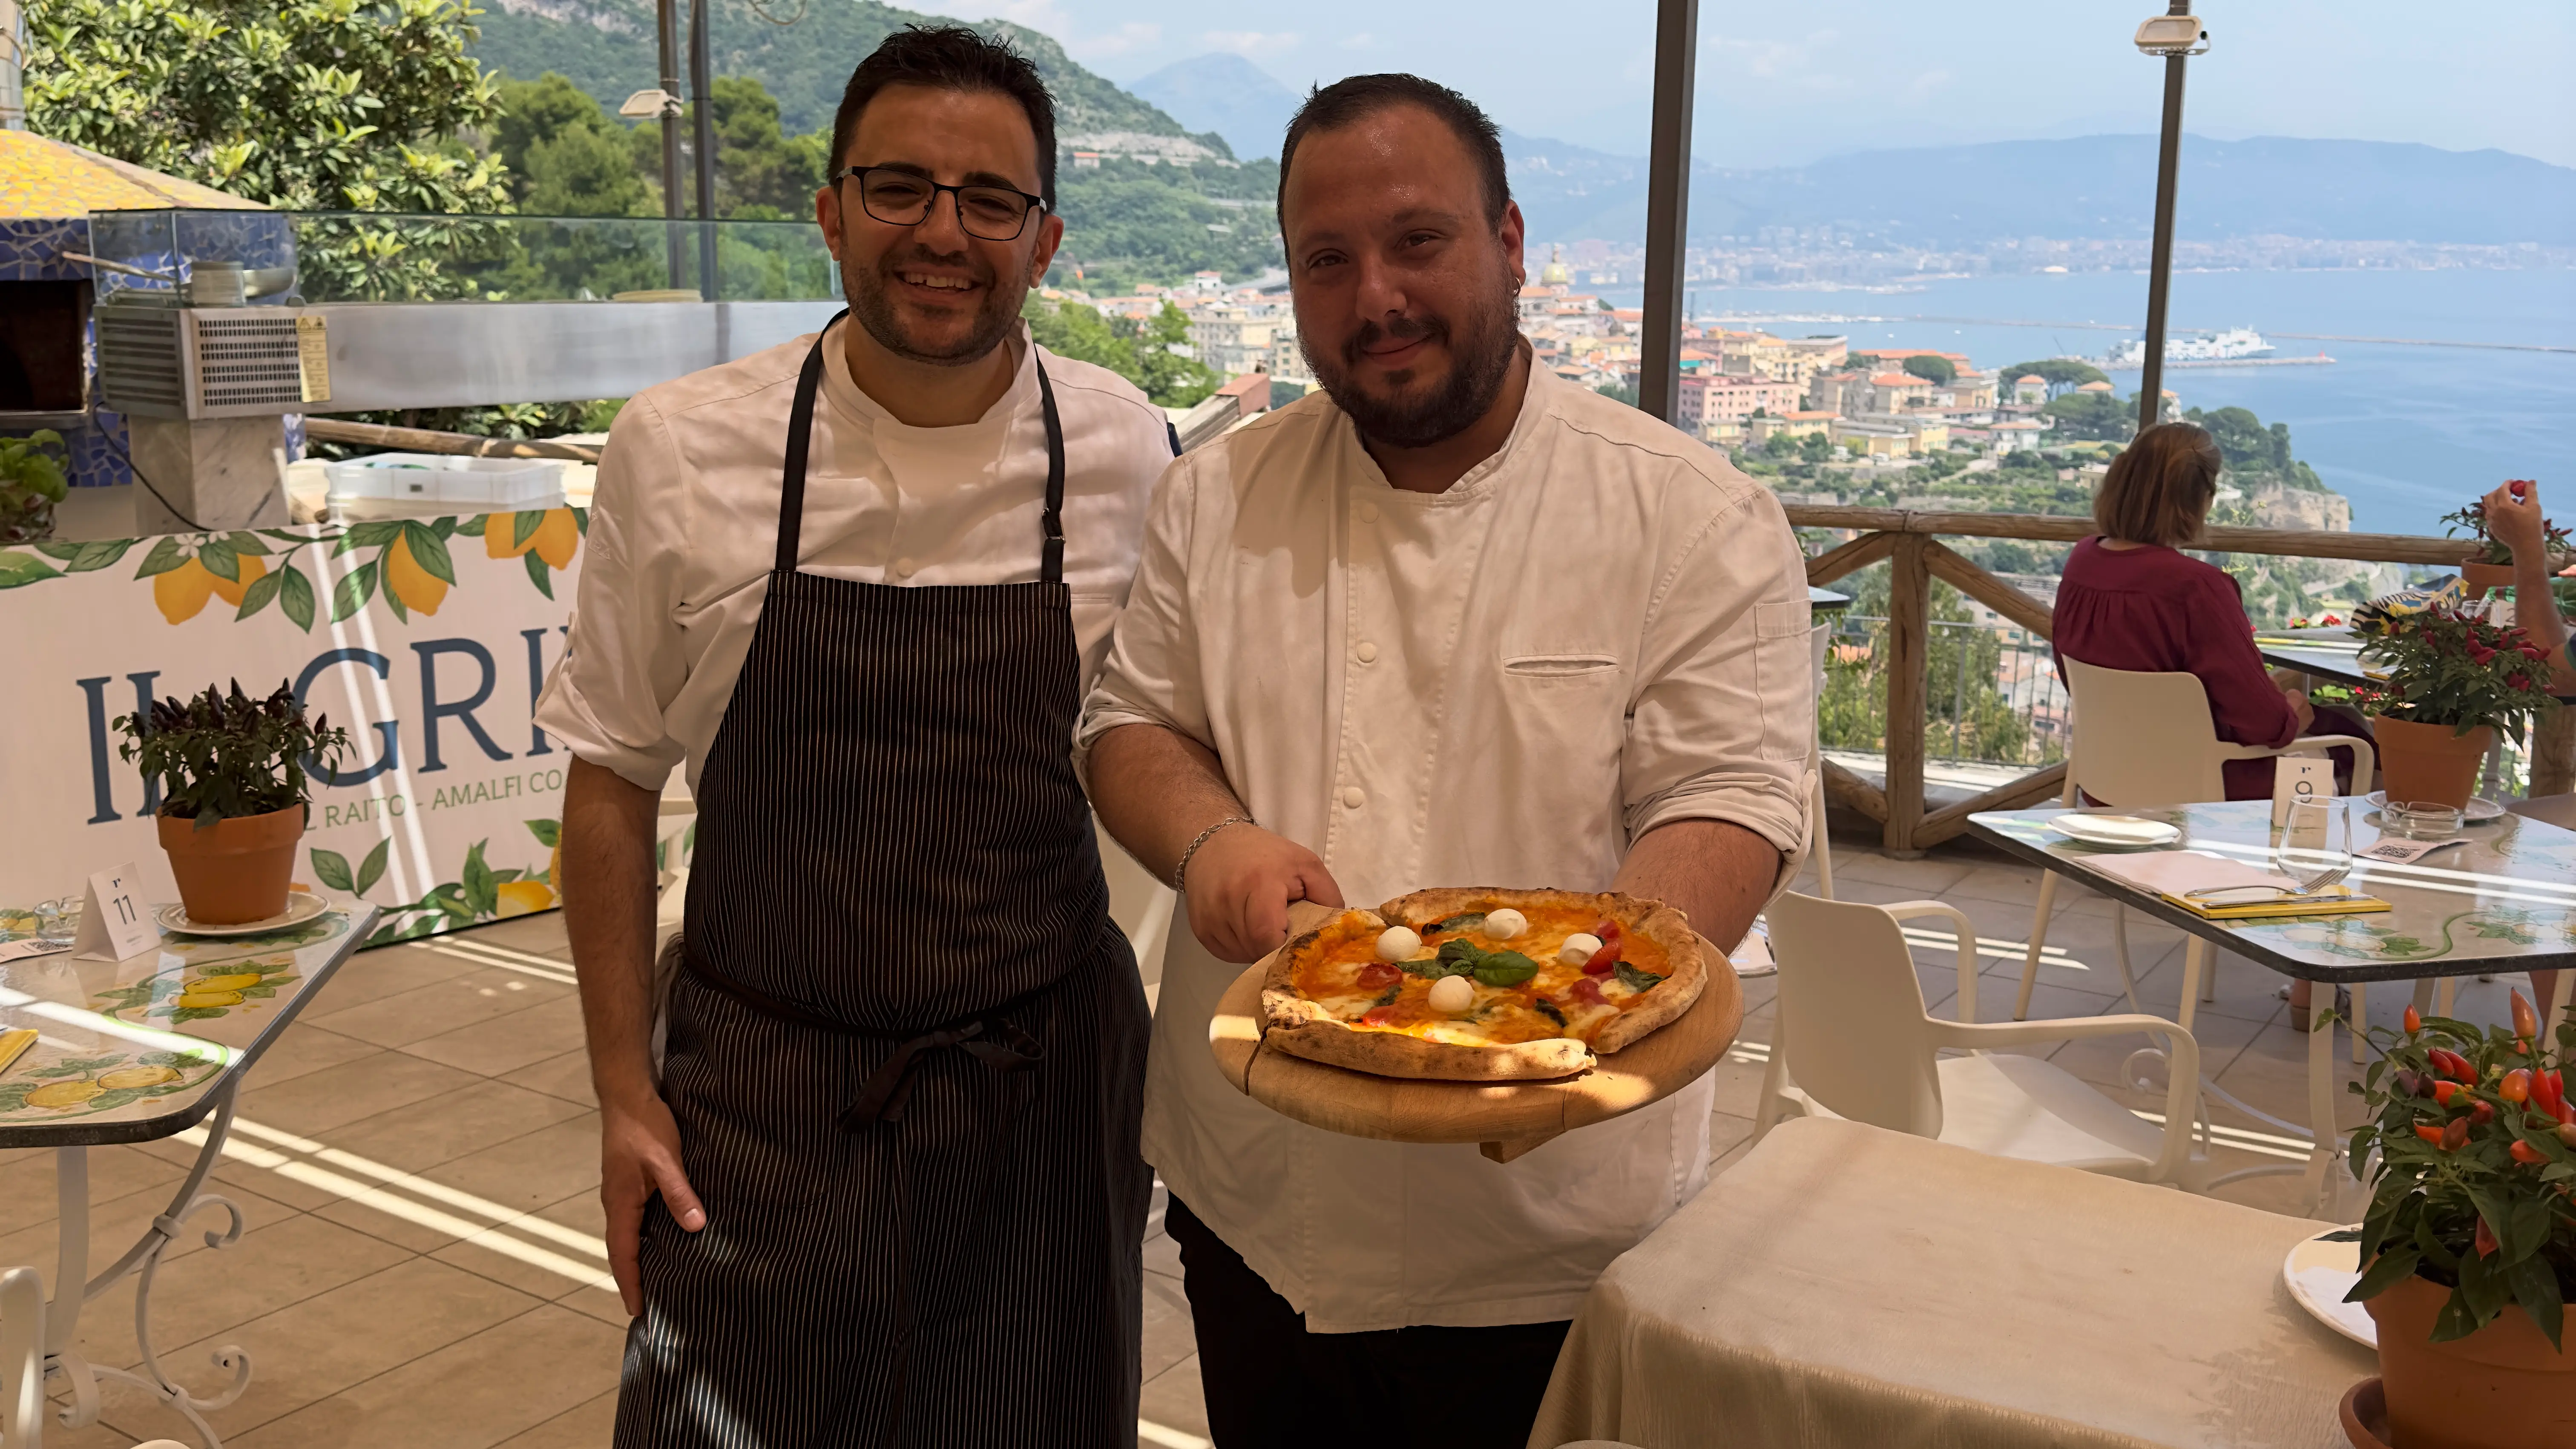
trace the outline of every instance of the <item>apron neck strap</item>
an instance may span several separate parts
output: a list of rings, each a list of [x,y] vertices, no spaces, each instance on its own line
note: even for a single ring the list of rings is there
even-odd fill
[[[845,308],[821,332],[800,369],[785,446],[775,571],[792,574],[798,567],[802,509],[811,439],[811,424],[825,365],[824,339],[833,326],[848,316]],[[1037,374],[1048,463],[1042,522],[1042,581],[1052,584],[1062,582],[1065,539],[1060,518],[1067,467],[1061,420],[1049,378],[1033,351],[1031,361]]]

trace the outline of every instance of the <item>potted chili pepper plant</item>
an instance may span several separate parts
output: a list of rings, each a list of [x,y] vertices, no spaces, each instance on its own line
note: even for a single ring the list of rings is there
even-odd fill
[[[2547,692],[2548,656],[2521,628],[2497,625],[2437,597],[2420,609],[2402,613],[2375,602],[2356,611],[2352,628],[2371,641],[2365,658],[2387,669],[2384,679],[2355,689],[2356,700],[2370,713],[2388,799],[2465,806],[2473,794],[2478,773],[2499,729],[2519,743],[2534,713],[2556,705]]]
[[[2576,1443],[2576,1356],[2566,1337],[2565,1310],[2576,1285],[2576,1105],[2568,1102],[2564,1069],[2576,1052],[2576,1025],[2561,1023],[2546,1037],[2529,1001],[2516,991],[2510,1030],[2406,1011],[2402,1033],[2374,1027],[2363,1034],[2381,1054],[2353,1090],[2364,1097],[2371,1115],[2350,1141],[2355,1174],[2368,1171],[2373,1199],[2357,1237],[2364,1271],[2349,1295],[2375,1319],[2389,1427],[2394,1443],[2413,1449]]]
[[[223,925],[260,921],[282,913],[309,806],[308,768],[331,768],[348,746],[347,734],[319,715],[309,721],[292,687],[284,683],[264,700],[251,699],[234,680],[229,695],[213,687],[185,701],[173,697],[151,705],[148,717],[122,716],[113,725],[127,736],[119,752],[158,784],[161,801],[157,823],[188,917],[198,924]]]
[[[2462,578],[2470,598],[2481,598],[2491,589],[2512,587],[2514,576],[2512,549],[2491,534],[2482,503],[2473,503],[2442,517],[2446,537],[2456,536],[2465,527],[2478,548],[2462,564]],[[2543,535],[2547,552],[2553,556],[2567,553],[2571,531],[2543,521]],[[2510,480],[2508,485],[2520,499],[2529,480]]]

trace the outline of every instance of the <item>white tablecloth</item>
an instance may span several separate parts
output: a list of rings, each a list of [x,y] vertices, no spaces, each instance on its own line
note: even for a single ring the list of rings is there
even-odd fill
[[[2348,1386],[2377,1372],[2375,1355],[2320,1326],[2289,1298],[2278,1269],[2291,1244],[2320,1230],[2317,1223],[2066,1169],[1999,1159],[1843,1120],[1790,1120],[1602,1276],[1573,1323],[1529,1444],[1537,1449],[1602,1438],[1654,1449],[1753,1446],[2229,1446],[2323,1449],[2343,1444],[2335,1405]]]

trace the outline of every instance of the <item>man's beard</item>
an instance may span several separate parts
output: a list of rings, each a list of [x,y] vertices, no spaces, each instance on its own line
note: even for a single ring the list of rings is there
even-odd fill
[[[1519,344],[1515,293],[1498,293],[1493,304],[1479,309],[1459,326],[1436,314],[1400,319],[1390,324],[1368,323],[1344,345],[1340,357],[1321,357],[1300,338],[1300,346],[1316,379],[1366,439],[1401,448],[1426,448],[1463,432],[1493,408]],[[1389,338],[1430,336],[1445,344],[1453,364],[1447,377],[1427,394],[1409,399],[1384,398],[1362,390],[1352,378],[1362,350]]]
[[[970,254],[943,256],[917,247],[898,257],[892,254],[882,257],[872,271],[845,262],[841,267],[843,287],[852,315],[881,347],[908,361],[939,366],[960,366],[979,360],[994,351],[1018,321],[1018,299],[1007,299],[988,268]],[[971,330],[964,339],[950,347],[928,347],[908,331],[891,297],[890,289],[903,285],[895,275],[902,267],[918,263],[964,266],[973,271],[982,299]]]

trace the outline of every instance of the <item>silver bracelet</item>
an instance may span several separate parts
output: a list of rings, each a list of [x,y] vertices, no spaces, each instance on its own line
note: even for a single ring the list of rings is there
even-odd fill
[[[1171,886],[1177,892],[1185,891],[1186,870],[1194,855],[1214,834],[1230,825],[1256,823],[1247,817],[1229,815],[1200,831],[1182,854],[1171,879]]]

